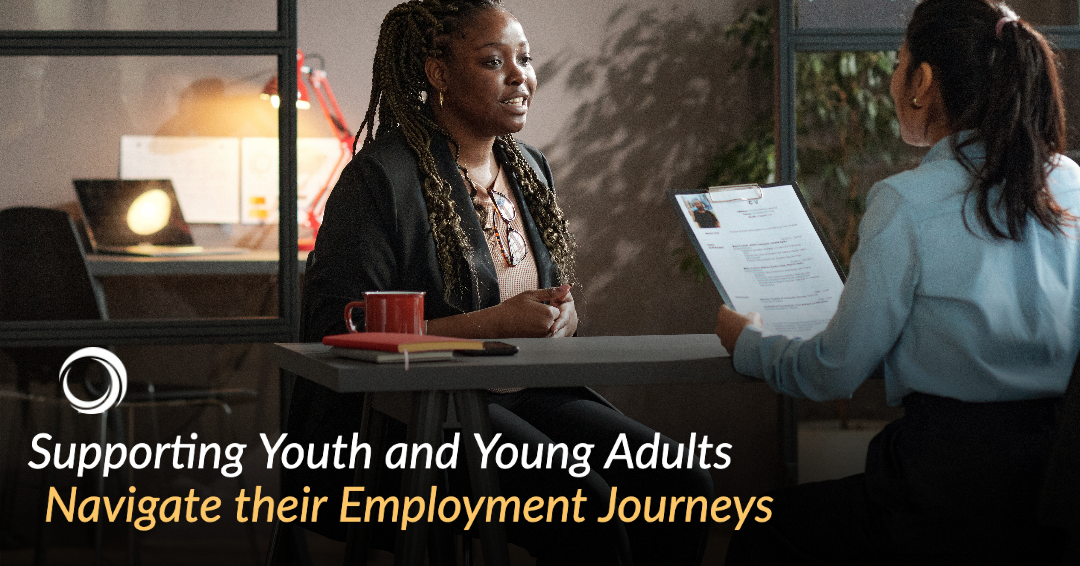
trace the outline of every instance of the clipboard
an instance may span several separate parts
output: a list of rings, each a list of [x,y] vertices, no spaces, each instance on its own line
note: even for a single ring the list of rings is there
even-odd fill
[[[725,303],[735,309],[760,310],[752,306],[747,308],[744,297],[733,297],[722,281],[718,268],[711,260],[705,246],[711,246],[712,257],[717,257],[717,242],[728,232],[753,232],[753,229],[737,230],[738,226],[730,224],[733,217],[725,207],[736,207],[740,212],[734,217],[736,222],[745,222],[750,227],[756,226],[755,207],[761,206],[761,218],[769,216],[771,198],[784,206],[771,220],[778,231],[797,224],[800,244],[805,247],[805,255],[815,262],[818,270],[831,266],[839,280],[839,288],[832,298],[835,304],[846,276],[797,184],[739,185],[711,187],[704,189],[676,189],[667,191],[668,197],[706,270]],[[797,287],[801,284],[794,275],[791,283],[783,281],[783,277],[763,278],[765,287],[784,285]],[[761,249],[767,249],[772,237],[766,228],[762,230]],[[801,211],[802,217],[787,220],[795,209]],[[745,273],[727,273],[727,277],[746,278]],[[722,227],[718,217],[730,222],[727,227]],[[780,251],[768,250],[777,257],[784,257]],[[808,225],[816,237],[800,237],[809,233]],[[739,241],[743,248],[755,245]],[[747,242],[755,242],[754,236],[747,236]],[[817,270],[817,274],[828,276],[825,272]],[[745,263],[741,269],[748,269]]]

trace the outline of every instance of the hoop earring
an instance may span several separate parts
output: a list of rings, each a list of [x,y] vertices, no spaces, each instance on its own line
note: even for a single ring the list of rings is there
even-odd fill
[[[917,98],[918,97],[913,97],[912,102],[912,107],[916,109],[922,109],[923,105],[918,103]]]

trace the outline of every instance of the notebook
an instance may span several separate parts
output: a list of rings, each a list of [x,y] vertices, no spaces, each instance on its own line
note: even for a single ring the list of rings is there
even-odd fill
[[[322,339],[323,344],[332,346],[331,350],[335,355],[379,363],[390,363],[403,362],[406,372],[409,368],[410,358],[414,361],[434,361],[450,359],[454,350],[481,350],[485,346],[483,341],[460,338],[402,333],[360,332],[327,336]]]
[[[194,245],[190,227],[185,221],[170,180],[79,179],[73,182],[88,230],[92,246],[96,252],[157,257],[170,256],[230,254],[245,253],[247,249],[230,247],[214,248]]]
[[[483,341],[470,339],[418,334],[373,332],[356,332],[327,336],[322,339],[323,344],[340,348],[346,348],[381,351],[394,353],[436,351],[466,350],[471,349],[480,350],[484,348]]]
[[[406,354],[372,350],[343,347],[331,347],[331,353],[338,356],[375,363],[404,363]],[[435,351],[424,351],[407,354],[410,362],[437,361],[444,361],[454,359],[454,350],[437,350]]]

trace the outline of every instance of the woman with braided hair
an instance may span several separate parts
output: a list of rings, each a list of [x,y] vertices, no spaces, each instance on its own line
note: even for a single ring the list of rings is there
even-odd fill
[[[522,129],[537,85],[527,41],[518,21],[496,0],[411,0],[392,9],[382,24],[374,65],[370,104],[356,141],[364,141],[328,199],[324,221],[306,273],[302,333],[307,341],[344,331],[343,306],[373,290],[425,291],[425,321],[429,334],[479,338],[518,337],[566,337],[575,334],[578,321],[570,286],[574,281],[574,245],[566,219],[556,201],[547,161],[539,151],[515,140],[512,134]],[[509,538],[546,564],[699,564],[706,543],[707,523],[595,521],[607,513],[611,485],[619,487],[618,495],[712,497],[710,475],[699,469],[628,470],[619,463],[603,470],[607,448],[593,451],[589,474],[577,479],[563,469],[524,469],[519,465],[498,472],[503,495],[544,498],[574,495],[579,488],[587,499],[581,510],[586,522],[505,522]],[[493,428],[504,443],[614,446],[620,434],[625,434],[632,448],[654,441],[655,432],[621,414],[588,388],[526,389],[494,389],[487,396]],[[362,395],[338,394],[306,380],[296,381],[289,414],[290,441],[320,445],[359,428]],[[339,494],[352,480],[352,469],[308,469],[303,466],[285,476],[285,491],[301,495],[304,485],[321,494]],[[307,527],[332,538],[344,539],[344,527],[332,512]],[[391,550],[395,525],[378,523],[375,544]],[[680,446],[659,435],[673,455]],[[384,495],[396,494],[398,480],[392,480]],[[451,477],[451,490],[468,483]],[[404,441],[400,426],[390,431]]]

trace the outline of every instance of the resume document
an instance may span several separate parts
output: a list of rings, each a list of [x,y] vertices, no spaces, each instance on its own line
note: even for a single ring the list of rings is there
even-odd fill
[[[835,312],[844,283],[793,185],[760,188],[753,186],[698,193],[671,193],[698,252],[725,302],[739,312],[757,311],[762,315],[765,332],[797,338],[808,338],[824,329]]]

